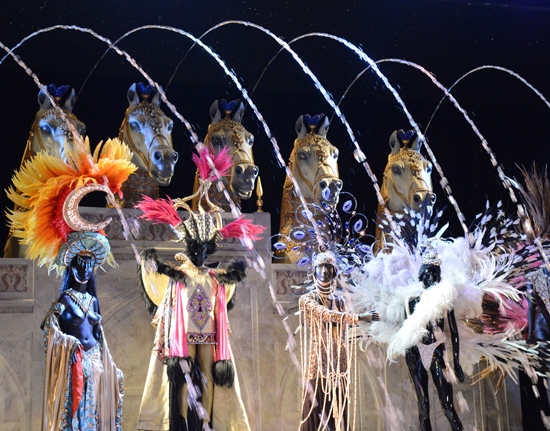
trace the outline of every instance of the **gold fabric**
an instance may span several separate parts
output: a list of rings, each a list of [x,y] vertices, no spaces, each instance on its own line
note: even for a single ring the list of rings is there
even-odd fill
[[[165,362],[169,356],[171,336],[176,324],[175,317],[176,294],[177,284],[175,280],[165,276],[161,276],[162,287],[154,286],[157,291],[163,290],[164,296],[158,308],[152,323],[156,328],[156,334],[147,377],[141,404],[137,429],[142,430],[169,430],[169,383],[167,377]],[[217,431],[251,431],[240,393],[240,389],[235,366],[235,381],[233,387],[229,388],[214,385],[212,416],[212,427]],[[188,275],[188,281],[183,288],[184,297],[183,306],[187,308],[188,302],[199,285],[203,288],[212,302],[213,308],[208,324],[202,328],[202,332],[216,332],[215,307],[216,290],[218,283],[209,273],[211,269],[197,269],[188,261],[177,269],[184,272]],[[187,333],[201,333],[195,324],[186,311],[185,322]],[[235,289],[235,285],[226,285],[226,297],[228,302],[231,298]],[[213,273],[221,273],[225,270],[215,269]],[[230,359],[234,362],[233,353]]]

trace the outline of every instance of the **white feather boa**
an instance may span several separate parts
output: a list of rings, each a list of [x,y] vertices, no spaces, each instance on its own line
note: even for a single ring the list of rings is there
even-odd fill
[[[411,254],[407,248],[396,243],[390,254],[380,253],[364,267],[362,272],[350,287],[350,298],[356,313],[374,310],[379,313],[381,321],[361,324],[369,335],[375,342],[388,344],[388,360],[405,354],[406,349],[418,344],[427,333],[426,326],[431,322],[447,316],[447,312],[454,310],[456,319],[476,317],[482,313],[482,301],[484,293],[491,293],[498,301],[506,297],[519,300],[517,290],[505,282],[506,269],[510,267],[512,258],[508,256],[494,257],[485,249],[478,247],[470,248],[468,241],[464,237],[449,241],[439,241],[436,246],[441,262],[441,282],[425,290],[418,280],[418,273],[421,266],[421,258],[419,253]],[[410,298],[420,297],[413,314],[408,315],[408,305]],[[463,349],[468,348],[468,342],[461,346],[461,357]],[[478,361],[480,355],[474,355]],[[494,275],[498,273],[502,274],[498,277]],[[465,358],[469,352],[464,352]]]

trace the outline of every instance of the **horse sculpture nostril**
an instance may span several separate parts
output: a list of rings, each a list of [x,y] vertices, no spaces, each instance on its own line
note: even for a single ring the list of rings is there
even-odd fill
[[[421,201],[421,196],[419,194],[415,194],[413,198],[414,202],[416,203],[420,203]]]
[[[435,193],[430,193],[429,196],[429,200],[431,204],[435,204],[436,200],[436,196]]]
[[[237,166],[235,169],[236,174],[238,175],[242,175],[243,173],[243,168],[241,166]]]
[[[176,152],[172,155],[172,159],[174,163],[178,161],[179,156],[177,152]]]
[[[329,184],[325,181],[321,181],[320,184],[321,189],[325,189],[328,185]]]
[[[257,176],[259,172],[259,168],[255,166],[252,169],[252,174],[255,176]]]
[[[156,161],[160,161],[162,158],[162,156],[160,152],[155,152],[153,156]]]
[[[341,190],[343,186],[343,182],[341,180],[337,180],[339,181],[336,181],[336,187],[339,189],[337,190]]]

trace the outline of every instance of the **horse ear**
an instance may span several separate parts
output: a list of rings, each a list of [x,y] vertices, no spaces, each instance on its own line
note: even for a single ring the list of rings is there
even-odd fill
[[[318,129],[317,134],[323,137],[324,138],[326,138],[327,133],[330,126],[329,120],[325,115],[324,118],[321,124],[319,125]]]
[[[398,131],[394,131],[390,137],[389,142],[390,147],[391,151],[391,155],[395,155],[396,154],[400,151],[401,147],[400,142],[398,138]]]
[[[220,122],[221,120],[221,113],[219,109],[219,107],[218,100],[215,100],[211,106],[210,109],[211,124],[216,124]]]
[[[152,105],[156,107],[159,107],[160,103],[160,92],[157,91],[151,102]],[[162,90],[162,86],[160,86],[161,91]]]
[[[411,146],[412,150],[419,152],[420,152],[423,142],[421,139],[420,141],[418,135],[415,135],[415,137]]]
[[[67,110],[68,112],[72,112],[73,109],[75,104],[75,90],[71,88],[69,95],[65,101],[64,106],[63,104],[63,109]]]
[[[133,83],[130,87],[127,94],[127,98],[130,106],[133,107],[138,105],[139,103],[139,97],[136,90],[136,83]]]
[[[50,108],[51,107],[51,103],[49,97],[48,99],[47,90],[43,89],[42,88],[38,94],[38,102],[40,107],[39,110],[46,110]]]
[[[306,125],[305,127],[303,115],[298,118],[298,119],[295,126],[295,129],[297,133],[297,139],[300,139],[306,136],[307,132]]]
[[[241,123],[244,112],[244,105],[241,101],[238,107],[234,112],[235,112],[233,115],[232,120],[236,122]]]

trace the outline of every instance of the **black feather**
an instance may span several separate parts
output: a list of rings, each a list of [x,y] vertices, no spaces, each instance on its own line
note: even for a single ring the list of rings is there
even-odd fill
[[[247,276],[247,267],[245,261],[234,261],[226,268],[222,271],[216,272],[215,277],[218,283],[226,285],[235,284],[245,280]]]
[[[170,427],[170,431],[188,431],[185,421],[179,410],[178,395],[182,386],[186,383],[185,376],[180,365],[180,360],[182,359],[186,361],[190,368],[192,364],[192,361],[190,357],[169,357],[167,363],[167,370],[166,370],[169,383],[169,395],[170,411],[169,415]]]
[[[146,291],[143,282],[141,265],[138,264],[137,269],[138,287],[143,300],[147,310],[150,316],[154,317],[156,313],[158,308],[156,304],[151,300]]]
[[[149,260],[153,261],[156,266],[158,273],[165,275],[173,279],[178,282],[185,283],[187,282],[187,275],[172,264],[163,260],[158,257],[156,249],[152,248],[145,248],[141,253],[142,262]]]
[[[216,361],[213,365],[212,373],[213,379],[215,384],[219,386],[225,386],[229,388],[233,387],[235,377],[235,373],[234,366],[231,360],[222,360]]]

